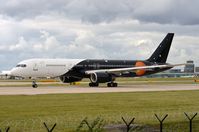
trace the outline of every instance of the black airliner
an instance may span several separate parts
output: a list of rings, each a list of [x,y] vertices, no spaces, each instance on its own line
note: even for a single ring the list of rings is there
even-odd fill
[[[173,39],[174,33],[168,33],[161,43],[159,45],[152,55],[148,59],[144,60],[116,60],[100,59],[102,60],[94,59],[33,59],[25,60],[17,64],[17,66],[10,71],[10,75],[30,78],[36,79],[35,78],[47,77],[50,78],[59,77],[63,83],[68,83],[80,81],[84,78],[89,78],[91,82],[89,84],[90,87],[95,87],[99,86],[99,83],[107,83],[107,87],[117,87],[117,83],[114,81],[118,77],[139,77],[156,73],[161,72],[167,70],[176,66],[185,65],[183,64],[177,64],[173,65],[173,64],[166,63],[167,58],[170,48]],[[34,80],[32,87],[36,88],[38,86]]]

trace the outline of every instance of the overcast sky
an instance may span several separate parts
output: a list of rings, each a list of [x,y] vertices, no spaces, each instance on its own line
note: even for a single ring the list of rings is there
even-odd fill
[[[31,58],[76,58],[117,59],[147,59],[152,53],[168,32],[174,32],[175,34],[170,53],[168,58],[168,62],[173,63],[183,63],[187,60],[194,60],[199,67],[199,16],[198,14],[199,0],[49,0],[34,0],[30,1],[26,0],[0,0],[0,70],[8,70],[16,65],[20,61]]]

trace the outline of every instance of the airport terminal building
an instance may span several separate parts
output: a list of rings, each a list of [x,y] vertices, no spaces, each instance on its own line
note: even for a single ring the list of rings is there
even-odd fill
[[[198,77],[199,75],[199,67],[195,67],[194,61],[193,60],[189,60],[186,62],[186,66],[185,64],[184,69],[173,69],[163,72],[152,75],[146,76],[150,78],[157,77],[166,78],[171,77],[175,77],[173,78],[178,77]]]

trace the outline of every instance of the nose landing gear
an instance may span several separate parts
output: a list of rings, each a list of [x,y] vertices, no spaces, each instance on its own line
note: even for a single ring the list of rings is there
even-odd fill
[[[37,88],[38,86],[35,79],[34,81],[33,79],[32,86],[33,88]]]

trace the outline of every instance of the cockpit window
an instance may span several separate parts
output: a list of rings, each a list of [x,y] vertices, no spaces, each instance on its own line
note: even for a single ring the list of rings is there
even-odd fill
[[[28,65],[24,64],[19,64],[15,67],[26,67]]]

